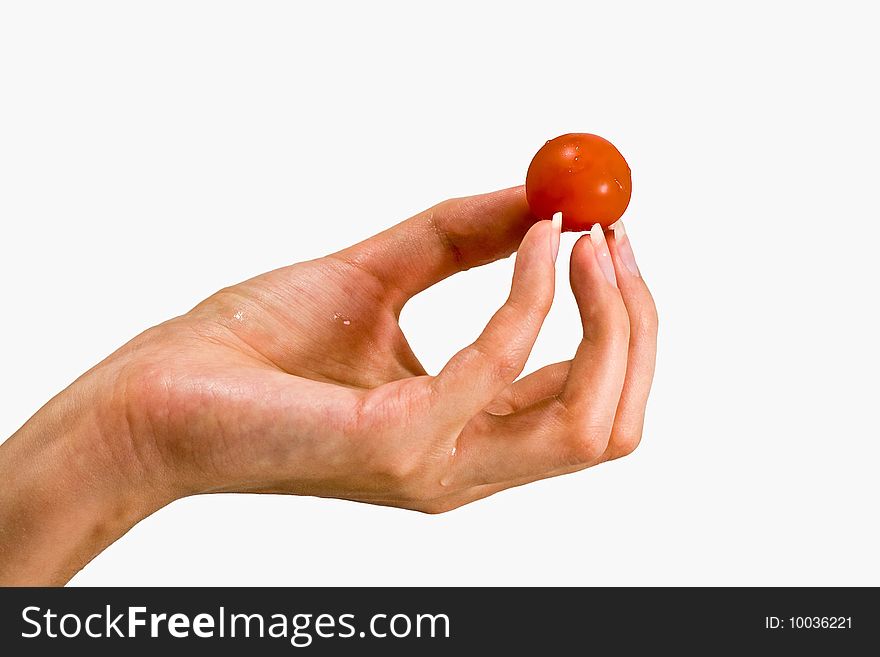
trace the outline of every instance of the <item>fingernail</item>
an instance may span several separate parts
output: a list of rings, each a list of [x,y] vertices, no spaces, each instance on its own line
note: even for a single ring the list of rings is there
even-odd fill
[[[594,248],[594,252],[600,267],[609,282],[615,286],[617,286],[616,276],[607,243],[602,226],[596,222],[590,230],[590,237]]]
[[[626,269],[635,276],[640,277],[640,272],[636,263],[635,257],[628,237],[626,233],[624,225],[622,221],[618,221],[613,226],[615,241],[617,252]]]
[[[554,263],[556,262],[560,245],[560,241],[562,218],[562,212],[558,212],[553,215],[551,223],[551,229],[550,242],[552,259]]]

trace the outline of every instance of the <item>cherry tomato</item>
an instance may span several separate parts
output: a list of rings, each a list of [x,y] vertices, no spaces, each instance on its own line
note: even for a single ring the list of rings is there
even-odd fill
[[[596,135],[572,132],[548,141],[535,155],[528,169],[526,181],[526,195],[531,211],[540,219],[551,219],[554,213],[562,211],[564,229],[577,231],[588,230],[596,222],[607,228],[623,215],[631,198],[631,171],[626,161],[612,143]]]

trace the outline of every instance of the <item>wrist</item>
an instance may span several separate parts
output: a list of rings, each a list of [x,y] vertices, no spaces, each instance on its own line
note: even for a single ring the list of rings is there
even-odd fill
[[[0,563],[0,584],[23,585],[57,585],[65,582],[102,550],[142,519],[171,501],[174,497],[149,457],[139,453],[127,429],[124,413],[114,410],[114,398],[100,382],[101,374],[93,371],[54,398],[0,447]]]

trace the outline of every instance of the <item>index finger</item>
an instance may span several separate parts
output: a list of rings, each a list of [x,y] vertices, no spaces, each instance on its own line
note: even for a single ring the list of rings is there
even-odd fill
[[[373,274],[395,299],[395,305],[401,307],[412,296],[453,274],[509,256],[517,247],[530,226],[537,221],[528,208],[523,185],[490,193],[445,201],[370,238],[333,255]]]

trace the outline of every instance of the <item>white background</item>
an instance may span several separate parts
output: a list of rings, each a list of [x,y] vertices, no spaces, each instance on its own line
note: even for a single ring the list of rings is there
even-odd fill
[[[724,10],[707,3],[444,3],[425,3],[11,2],[0,4],[0,336],[0,436],[7,436],[68,382],[141,330],[184,311],[220,287],[294,261],[316,257],[368,236],[440,200],[521,183],[533,152],[547,139],[567,131],[596,132],[614,141],[633,167],[635,193],[626,220],[639,263],[655,294],[661,317],[660,353],[643,444],[631,457],[584,472],[512,490],[440,517],[306,497],[220,495],[181,500],[141,523],[73,579],[75,584],[499,585],[761,584],[880,585],[878,518],[878,265],[878,41],[869,3],[739,2]],[[507,294],[512,259],[449,279],[408,305],[402,322],[430,372],[474,336]],[[571,356],[580,334],[575,306],[561,274],[557,300],[527,369]]]

